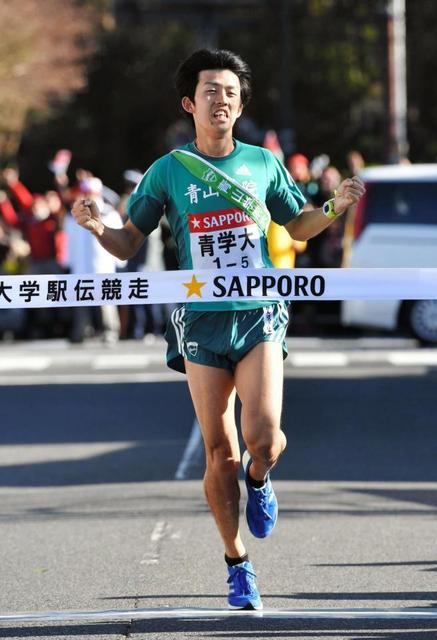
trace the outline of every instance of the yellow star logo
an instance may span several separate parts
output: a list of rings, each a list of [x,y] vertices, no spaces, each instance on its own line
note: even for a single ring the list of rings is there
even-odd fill
[[[187,294],[187,298],[191,297],[192,295],[196,295],[200,297],[201,298],[202,297],[201,288],[207,283],[205,282],[201,282],[197,281],[195,274],[194,276],[193,274],[191,282],[186,283],[182,283],[184,287],[186,287],[188,291]]]

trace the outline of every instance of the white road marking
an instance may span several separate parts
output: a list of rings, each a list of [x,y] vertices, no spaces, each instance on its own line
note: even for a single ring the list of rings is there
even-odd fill
[[[146,565],[154,565],[159,564],[160,546],[162,539],[168,534],[170,529],[170,525],[164,521],[158,521],[155,525],[151,533],[149,547],[139,564]]]
[[[147,370],[151,366],[165,363],[161,352],[116,354],[102,354],[70,353],[61,358],[58,354],[26,356],[22,355],[2,357],[0,351],[0,386],[46,385],[57,384],[105,384],[185,381],[185,376],[169,369],[164,369],[154,372]],[[285,362],[285,377],[325,376],[370,377],[392,375],[422,375],[427,373],[427,367],[437,367],[437,349],[423,349],[390,350],[320,351],[291,351],[289,357]]]
[[[56,373],[42,374],[37,376],[0,376],[0,386],[28,386],[60,384],[58,385],[105,384],[132,383],[143,383],[166,382],[170,381],[185,382],[185,376],[175,371],[168,370],[163,372],[151,373],[146,372],[142,373],[78,373],[68,374]]]
[[[349,362],[348,354],[340,352],[314,352],[312,353],[294,353],[290,354],[290,358],[293,365],[297,367],[312,367],[316,366],[325,367],[343,367],[347,366]]]
[[[398,366],[407,366],[416,365],[433,366],[437,366],[437,349],[425,349],[423,350],[415,350],[396,352],[389,352],[387,355],[387,361],[393,365]]]
[[[26,375],[20,374],[0,375],[0,386],[27,386],[50,385],[74,385],[138,383],[177,382],[186,382],[186,377],[175,371],[169,369],[158,372],[147,372],[137,373],[129,372],[95,373],[41,373],[37,375]],[[292,363],[285,360],[285,378],[357,378],[417,376],[427,375],[427,368],[423,366],[400,366],[396,367],[392,365],[383,366],[337,367],[293,367]]]
[[[333,379],[351,379],[391,377],[404,377],[423,376],[427,374],[427,367],[394,367],[391,365],[370,367],[372,366],[352,367],[305,367],[295,368],[291,365],[285,365],[284,373],[284,377],[288,379],[308,379],[312,378]]]
[[[12,357],[0,357],[0,371],[28,370],[35,371],[41,371],[48,368],[51,363],[51,358],[40,356],[33,356],[25,357],[16,356]]]
[[[99,355],[93,358],[91,362],[91,367],[96,370],[115,369],[125,369],[146,368],[152,363],[163,363],[163,357],[161,353],[155,354],[150,353],[151,354],[109,354]]]
[[[261,611],[243,611],[223,609],[182,609],[178,608],[113,610],[91,611],[55,611],[0,615],[0,623],[24,623],[69,621],[86,620],[91,621],[147,619],[216,619],[242,617],[270,619],[357,619],[414,620],[437,619],[437,608],[422,608],[388,609],[357,608],[351,609],[332,608],[328,609],[265,609]]]
[[[175,475],[175,479],[182,480],[187,478],[188,472],[200,449],[202,442],[201,431],[197,419],[195,418],[192,426],[191,433]]]
[[[27,386],[50,385],[63,385],[139,383],[174,382],[185,382],[186,378],[181,374],[170,369],[159,372],[153,372],[134,373],[130,372],[108,373],[74,373],[70,374],[54,373],[42,373],[37,375],[0,375],[0,386]],[[427,367],[415,367],[409,366],[395,367],[391,365],[384,366],[340,367],[293,367],[292,363],[285,360],[285,378],[357,378],[417,376],[427,375]]]
[[[91,364],[91,368],[95,370],[118,369],[145,368],[150,364],[150,359],[147,355],[139,354],[127,354],[123,355],[99,355],[92,359]]]

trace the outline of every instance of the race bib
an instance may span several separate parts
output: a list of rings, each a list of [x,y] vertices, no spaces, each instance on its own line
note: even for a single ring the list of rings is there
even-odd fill
[[[251,218],[238,208],[233,208],[220,211],[198,214],[188,214],[191,253],[194,269],[249,268],[259,268],[263,266],[261,247],[261,232],[258,226]]]

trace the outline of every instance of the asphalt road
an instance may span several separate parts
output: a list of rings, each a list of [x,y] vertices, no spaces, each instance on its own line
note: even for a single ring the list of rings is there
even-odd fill
[[[433,640],[437,637],[437,617],[420,620],[419,616],[437,610],[436,557],[437,522],[436,351],[416,349],[411,343],[307,342],[291,343],[292,366],[287,367],[283,421],[290,445],[273,475],[280,504],[280,520],[272,537],[263,541],[251,539],[243,522],[243,532],[256,569],[266,611],[264,617],[226,614],[226,578],[220,542],[204,500],[201,483],[203,457],[183,376],[167,375],[162,365],[162,345],[122,345],[111,352],[92,345],[70,351],[63,345],[9,346],[0,350],[0,528],[2,576],[0,595],[0,638],[233,638],[301,638]],[[1,615],[16,612],[66,611],[117,610],[113,618],[2,622]],[[377,619],[376,609],[409,611],[414,617]],[[174,480],[184,460],[184,480]]]

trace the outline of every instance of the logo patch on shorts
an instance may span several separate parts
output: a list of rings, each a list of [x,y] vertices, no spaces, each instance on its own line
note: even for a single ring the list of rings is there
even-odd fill
[[[272,334],[274,331],[274,323],[273,306],[268,306],[263,308],[263,321],[264,319],[263,333],[266,335]]]
[[[198,353],[198,343],[193,341],[191,341],[186,343],[187,350],[190,355],[194,357],[196,357]]]

